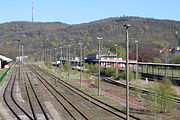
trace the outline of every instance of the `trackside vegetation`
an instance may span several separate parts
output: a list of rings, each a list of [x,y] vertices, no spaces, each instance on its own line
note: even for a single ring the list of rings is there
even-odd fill
[[[171,83],[170,79],[166,78],[164,79],[163,79],[161,83],[159,82],[155,82],[155,83],[150,89],[150,91],[154,91],[150,93],[149,93],[146,100],[147,100],[149,110],[154,113],[164,113],[173,112],[174,109],[175,111],[175,102],[173,98],[169,96],[174,96],[174,92],[175,93],[172,87],[172,83]]]

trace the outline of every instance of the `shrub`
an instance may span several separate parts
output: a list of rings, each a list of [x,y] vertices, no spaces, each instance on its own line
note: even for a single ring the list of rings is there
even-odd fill
[[[167,112],[171,112],[173,111],[175,107],[175,103],[173,98],[172,97],[174,94],[174,90],[173,90],[171,81],[167,78],[163,79],[161,83],[155,82],[155,83],[151,89],[154,93],[149,93],[147,99],[148,106],[151,111],[156,113],[165,112],[163,113]]]
[[[117,79],[126,79],[126,72],[122,71],[124,72],[120,72],[117,77]],[[135,79],[135,73],[131,71],[129,71],[129,80],[131,80]]]
[[[115,76],[115,69],[111,67],[107,67],[109,68],[106,68],[105,72],[105,76],[109,77],[114,76]]]
[[[89,67],[90,72],[93,73],[97,73],[98,71],[98,64],[93,65],[95,64],[90,64]]]

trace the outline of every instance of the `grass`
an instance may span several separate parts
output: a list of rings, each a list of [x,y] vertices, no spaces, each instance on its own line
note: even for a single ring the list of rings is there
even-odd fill
[[[5,83],[7,82],[8,76],[7,74],[1,82],[0,81],[0,86],[1,86]],[[1,69],[0,72],[1,70],[0,75],[1,78],[2,76],[7,70],[8,69],[6,69]],[[9,70],[9,72],[10,72],[10,71]]]
[[[8,70],[6,69],[0,69],[0,77],[2,77],[2,75]]]

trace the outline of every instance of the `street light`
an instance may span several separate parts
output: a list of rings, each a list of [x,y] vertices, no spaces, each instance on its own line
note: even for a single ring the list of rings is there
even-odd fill
[[[135,41],[136,45],[136,81],[138,78],[138,41]]]
[[[101,37],[97,37],[98,43],[99,43],[98,46],[98,74],[99,72],[98,79],[98,95],[100,95],[100,88],[101,90],[100,85],[100,40],[104,39]]]
[[[117,51],[117,44],[115,44],[116,50],[116,79],[118,75],[118,61],[117,58],[118,60]]]
[[[54,56],[55,66],[57,63],[57,57],[56,52],[57,48],[54,48]]]
[[[70,83],[70,66],[71,68],[70,64],[71,66],[70,61],[70,49],[71,45],[68,45],[68,80]]]
[[[78,43],[80,46],[80,85],[82,88],[82,47],[83,43]]]
[[[126,120],[129,120],[129,40],[128,29],[130,26],[130,24],[125,24],[124,26],[126,29]]]
[[[87,47],[85,45],[84,50],[84,64],[85,62],[85,51]]]
[[[75,56],[76,48],[74,48],[74,70],[75,68],[76,61],[75,60],[76,54]]]
[[[60,52],[61,56],[60,54],[60,65],[61,69],[60,70],[60,75],[61,73],[62,69],[61,71],[62,67],[62,48],[64,47],[59,47],[61,51]]]
[[[18,58],[19,68],[18,70],[19,72],[18,71],[19,79],[20,80],[20,44],[19,46],[20,40],[16,40],[18,41]]]
[[[22,46],[22,65],[23,67],[24,57],[24,48],[22,44],[21,48]]]

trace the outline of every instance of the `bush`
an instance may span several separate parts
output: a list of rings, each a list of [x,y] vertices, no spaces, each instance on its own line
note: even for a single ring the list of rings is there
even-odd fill
[[[98,71],[98,64],[93,65],[95,64],[90,64],[89,67],[89,71],[92,73],[97,73]]]
[[[109,68],[106,68],[105,72],[105,76],[109,77],[114,76],[115,76],[115,69],[111,67],[107,67]]]
[[[171,83],[170,79],[166,78],[164,79],[163,79],[161,83],[156,82],[151,89],[154,93],[149,93],[147,99],[148,106],[151,111],[157,113],[159,113],[164,112],[162,113],[168,112],[172,112],[174,110],[175,106],[175,102],[173,98],[171,97],[174,95],[174,91],[172,87],[172,83]]]
[[[115,76],[115,69],[111,67],[105,69],[101,68],[101,75],[103,75],[107,77]]]
[[[122,71],[124,72],[120,72],[117,77],[117,79],[126,79],[126,72]],[[129,80],[131,80],[135,79],[135,73],[131,71],[129,71]]]
[[[77,74],[78,72],[78,68],[74,68],[74,72],[72,73]]]

